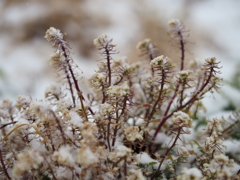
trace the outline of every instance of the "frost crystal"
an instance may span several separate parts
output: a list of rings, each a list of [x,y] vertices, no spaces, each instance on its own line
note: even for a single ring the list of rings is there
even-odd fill
[[[50,27],[46,32],[45,36],[43,37],[45,38],[50,42],[52,42],[56,39],[62,39],[63,38],[63,34],[60,32],[61,31],[53,27]]]

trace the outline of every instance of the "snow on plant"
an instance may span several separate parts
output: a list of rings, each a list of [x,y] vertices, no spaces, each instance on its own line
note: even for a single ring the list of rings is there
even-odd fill
[[[169,22],[169,34],[173,42],[179,45],[181,51],[180,66],[174,64],[169,57],[160,54],[155,44],[149,39],[140,42],[137,47],[139,53],[145,63],[129,64],[126,57],[114,59],[112,55],[118,54],[113,40],[106,35],[101,35],[94,40],[94,44],[103,58],[100,63],[96,72],[89,80],[89,85],[93,90],[87,94],[83,93],[79,84],[81,79],[76,65],[71,57],[70,47],[61,31],[52,27],[47,30],[45,37],[52,45],[55,50],[49,61],[53,69],[63,81],[63,85],[51,85],[45,92],[45,100],[34,100],[29,96],[19,96],[15,103],[5,99],[0,106],[0,125],[2,139],[0,149],[0,164],[1,176],[5,179],[52,179],[56,180],[65,179],[95,179],[104,180],[125,179],[130,180],[141,179],[176,179],[180,180],[193,179],[239,179],[240,170],[235,161],[225,153],[226,147],[224,143],[224,138],[231,138],[231,132],[239,122],[239,112],[235,113],[230,123],[216,118],[205,121],[207,124],[202,135],[197,133],[198,112],[203,109],[201,101],[207,93],[219,89],[221,81],[219,77],[219,63],[215,57],[207,58],[200,68],[196,66],[189,69],[185,69],[185,45],[187,41],[186,29],[181,21],[175,19]]]

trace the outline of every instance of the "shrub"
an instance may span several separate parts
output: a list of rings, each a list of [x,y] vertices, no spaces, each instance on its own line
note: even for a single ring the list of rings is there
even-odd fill
[[[1,172],[5,179],[100,179],[126,179],[131,180],[140,179],[179,179],[183,180],[192,179],[239,179],[240,171],[233,168],[237,164],[225,152],[224,138],[231,137],[230,132],[239,121],[239,115],[237,111],[230,124],[215,118],[211,120],[206,120],[206,126],[204,131],[200,131],[199,124],[201,120],[198,115],[204,108],[201,101],[207,93],[212,92],[219,89],[222,79],[218,76],[220,72],[219,63],[215,57],[207,58],[202,66],[193,61],[187,69],[185,59],[185,45],[187,41],[188,33],[181,21],[175,19],[169,22],[169,34],[173,43],[178,44],[181,52],[180,66],[175,65],[167,56],[159,54],[157,48],[151,40],[147,39],[136,45],[143,62],[132,64],[126,62],[126,58],[113,59],[113,55],[117,53],[116,46],[111,38],[104,34],[94,40],[94,44],[102,57],[98,69],[88,82],[93,91],[85,96],[79,84],[80,77],[77,66],[71,57],[70,45],[59,30],[52,27],[47,30],[45,37],[52,45],[56,51],[50,59],[50,63],[53,69],[63,81],[63,85],[52,85],[45,91],[45,100],[34,100],[28,96],[19,96],[15,103],[5,100],[1,104],[0,110],[2,142],[0,152]]]

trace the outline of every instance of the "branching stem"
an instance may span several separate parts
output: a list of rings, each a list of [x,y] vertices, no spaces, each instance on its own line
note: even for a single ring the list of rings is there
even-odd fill
[[[155,176],[159,173],[161,167],[165,159],[168,155],[169,153],[176,144],[177,140],[178,140],[181,133],[182,127],[178,128],[178,130],[177,135],[171,147],[167,149],[167,150],[163,156],[163,158],[161,160],[160,164],[159,164],[157,172],[155,173],[151,179],[154,180]]]
[[[164,88],[165,78],[166,78],[164,72],[164,70],[162,70],[162,75],[161,86],[158,97],[153,107],[148,119],[149,119],[150,121],[153,116],[156,110],[156,107],[159,102],[160,102],[162,96],[163,86]],[[149,124],[148,122],[147,124]]]
[[[169,104],[167,109],[164,115],[164,117],[158,126],[156,130],[152,139],[153,140],[155,139],[158,133],[169,117],[170,117],[176,112],[183,109],[189,105],[190,104],[194,102],[199,94],[200,94],[209,83],[213,74],[214,70],[213,67],[211,67],[208,78],[207,79],[203,85],[201,87],[190,100],[183,105],[179,107],[171,113],[168,116],[167,114],[169,110],[172,103],[176,96],[176,92],[178,91],[175,91],[175,93],[170,103]],[[151,143],[149,147],[151,147],[152,143]],[[179,84],[177,88],[178,90],[179,86]]]
[[[80,100],[81,106],[86,123],[88,120],[86,113],[86,112],[83,102],[85,100],[82,94],[82,92],[79,87],[78,84],[78,83],[73,72],[72,68],[70,64],[70,61],[69,56],[68,56],[65,48],[63,44],[61,47],[62,47],[62,50],[64,54],[64,56],[66,60],[68,67],[69,70],[74,83],[75,87],[77,91],[78,96]]]

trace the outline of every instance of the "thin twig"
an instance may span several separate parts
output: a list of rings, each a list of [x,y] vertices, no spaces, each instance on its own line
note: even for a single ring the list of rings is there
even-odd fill
[[[2,167],[4,173],[7,178],[7,179],[11,180],[11,177],[9,175],[4,163],[4,161],[2,157],[2,152],[0,149],[0,160]]]

